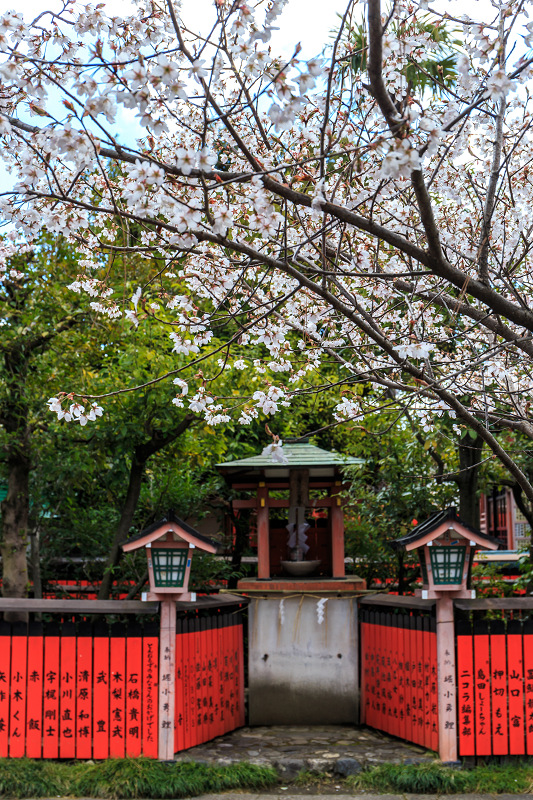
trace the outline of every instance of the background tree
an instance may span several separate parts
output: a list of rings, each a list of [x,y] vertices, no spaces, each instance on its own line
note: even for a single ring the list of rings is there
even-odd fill
[[[335,419],[357,421],[365,411],[355,387],[372,383],[383,391],[374,413],[393,403],[423,426],[443,415],[459,437],[466,428],[501,462],[528,502],[533,502],[533,487],[518,458],[505,447],[507,431],[533,438],[528,397],[532,387],[531,232],[524,224],[531,201],[530,162],[531,94],[517,87],[530,81],[531,58],[517,55],[510,41],[517,40],[522,54],[530,47],[530,25],[518,0],[495,7],[493,20],[458,20],[464,53],[457,58],[457,80],[447,99],[416,85],[408,71],[435,50],[439,15],[422,13],[417,3],[397,3],[383,15],[379,0],[366,3],[368,58],[357,81],[338,82],[349,55],[344,30],[355,4],[349,3],[327,60],[283,61],[265,48],[283,4],[274,0],[262,16],[262,7],[216,4],[206,37],[190,32],[170,0],[164,8],[151,4],[123,20],[106,16],[104,8],[87,9],[69,19],[46,13],[33,27],[10,13],[0,23],[5,39],[3,139],[5,156],[19,181],[1,207],[18,231],[30,235],[40,225],[68,230],[85,270],[77,288],[99,298],[90,302],[107,319],[125,315],[135,324],[157,323],[179,357],[173,368],[157,376],[162,380],[179,375],[187,386],[187,408],[213,426],[236,416],[242,425],[273,414],[311,392],[333,392]],[[248,371],[248,387],[239,398],[218,388],[220,375],[242,360]],[[117,107],[136,108],[146,136],[134,143],[128,131],[116,131]],[[127,252],[146,260],[148,272],[138,292],[118,257]],[[72,381],[50,406],[61,416],[70,407],[72,390],[88,400],[88,392]],[[337,364],[336,378],[320,379],[320,367]],[[64,118],[56,118],[57,92],[64,94]],[[27,118],[28,109],[41,116],[40,127]],[[138,233],[124,241],[124,235],[133,225]],[[206,376],[207,360],[217,365]]]
[[[3,567],[2,593],[7,597],[25,596],[28,586],[27,551],[31,532],[30,519],[30,474],[35,465],[34,441],[36,430],[50,422],[42,404],[42,385],[53,378],[49,357],[51,349],[68,346],[71,340],[64,335],[81,324],[87,313],[72,304],[71,297],[65,303],[65,293],[53,272],[62,267],[64,283],[72,275],[73,265],[71,250],[61,240],[44,237],[38,247],[10,259],[10,272],[0,284],[0,319],[2,327],[0,346],[0,466],[7,485],[7,494],[1,505],[1,528],[0,549]]]

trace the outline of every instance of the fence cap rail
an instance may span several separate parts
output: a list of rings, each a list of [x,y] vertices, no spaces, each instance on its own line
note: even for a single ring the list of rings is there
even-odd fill
[[[245,605],[249,605],[249,598],[241,595],[233,594],[223,590],[218,594],[197,597],[196,601],[185,601],[177,603],[177,609],[189,610],[215,608],[222,606]]]
[[[430,609],[435,606],[436,601],[423,599],[418,597],[393,595],[382,593],[378,593],[371,595],[367,595],[359,599],[359,604],[363,605],[383,606],[422,609]]]
[[[55,599],[21,598],[0,598],[0,613],[4,611],[18,611],[52,613],[117,614],[133,614],[156,615],[159,611],[159,601],[121,600]],[[219,595],[199,596],[195,602],[181,602],[177,603],[178,610],[187,611],[214,608],[222,606],[247,605],[248,599],[241,596],[229,594]]]
[[[0,598],[0,611],[21,611],[46,613],[61,612],[93,614],[157,614],[159,609],[159,602],[146,602],[135,600],[95,600],[20,598]]]
[[[510,610],[533,609],[533,597],[519,596],[521,597],[501,598],[497,597],[455,600],[453,605],[459,610],[469,611],[482,610]]]

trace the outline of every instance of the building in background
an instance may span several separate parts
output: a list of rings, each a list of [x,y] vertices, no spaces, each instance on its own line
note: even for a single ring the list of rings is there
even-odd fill
[[[499,540],[505,550],[522,550],[528,548],[530,544],[531,530],[528,523],[516,504],[511,489],[506,488],[502,490],[495,489],[491,494],[481,495],[480,500],[480,528],[482,532]]]

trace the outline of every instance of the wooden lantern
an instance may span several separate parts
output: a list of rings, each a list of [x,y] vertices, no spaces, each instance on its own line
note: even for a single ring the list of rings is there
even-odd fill
[[[497,550],[500,546],[500,542],[463,522],[458,516],[454,506],[432,515],[429,519],[413,528],[409,534],[392,542],[393,549],[408,552],[418,550],[423,584],[421,589],[416,590],[416,594],[426,599],[435,599],[443,593],[452,593],[454,598],[474,598],[476,593],[468,587],[474,553],[478,550]]]
[[[189,578],[193,552],[196,548],[211,553],[217,552],[218,546],[216,542],[199,533],[173,514],[169,512],[166,517],[152,525],[122,545],[124,552],[129,552],[142,548],[146,549],[150,589],[146,599],[153,600],[176,596],[175,600],[189,600],[191,596],[188,590]]]

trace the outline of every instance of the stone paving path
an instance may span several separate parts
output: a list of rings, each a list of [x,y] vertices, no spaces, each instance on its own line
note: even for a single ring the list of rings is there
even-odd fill
[[[332,772],[342,778],[358,772],[366,765],[385,763],[418,763],[431,761],[435,758],[431,753],[415,745],[389,737],[374,730],[344,726],[270,726],[268,727],[242,728],[176,755],[176,761],[194,761],[223,765],[244,761],[254,764],[271,765],[277,768],[282,779],[290,780],[302,770],[321,772]]]

